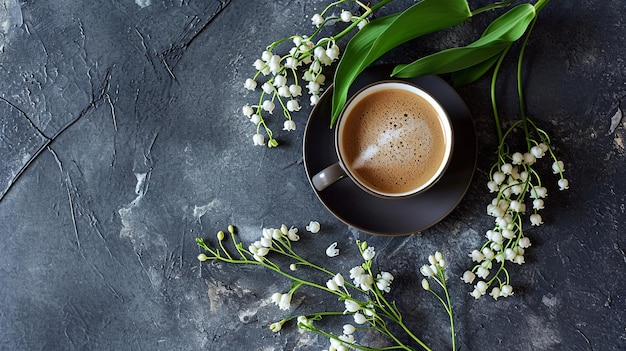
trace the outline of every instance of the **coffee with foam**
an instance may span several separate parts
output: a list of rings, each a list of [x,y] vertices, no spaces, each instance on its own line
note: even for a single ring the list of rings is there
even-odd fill
[[[392,195],[408,193],[425,185],[441,172],[447,161],[447,140],[439,112],[434,108],[431,102],[411,91],[393,88],[372,92],[356,102],[349,112],[344,116],[339,134],[338,145],[345,166],[356,180],[368,188],[378,193]]]

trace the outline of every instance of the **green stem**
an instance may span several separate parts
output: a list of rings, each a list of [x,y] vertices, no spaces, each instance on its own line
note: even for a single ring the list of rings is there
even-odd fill
[[[510,43],[503,51],[500,55],[497,62],[492,75],[490,91],[492,107],[493,111],[495,124],[498,137],[499,145],[503,143],[503,136],[501,123],[498,112],[497,108],[496,97],[496,84],[498,75],[502,64],[505,57],[511,46]]]
[[[405,332],[408,335],[420,345],[424,350],[428,351],[432,351],[425,343],[414,334],[413,333],[404,323],[400,321],[398,323],[400,326]]]
[[[219,245],[222,250],[226,255],[227,257],[229,257],[227,258],[232,260],[232,258],[228,252],[225,248],[223,244],[223,240],[219,240]]]
[[[445,286],[444,288],[444,292],[446,297],[448,307],[446,309],[448,312],[449,317],[450,321],[451,333],[452,351],[456,351],[456,338],[454,320],[453,310],[452,308],[451,299],[449,295],[448,290]]]
[[[383,0],[378,3],[368,8],[367,9],[364,14],[357,18],[359,19],[359,20],[352,23],[342,31],[333,37],[333,39],[339,39],[350,32],[357,26],[359,22],[363,20],[367,17],[373,12],[379,8],[394,0]]]
[[[534,6],[537,13],[541,11],[550,0],[538,0],[536,4]]]
[[[331,290],[324,286],[305,280],[301,279],[286,272],[281,269],[276,264],[269,260],[265,258],[261,262],[254,260],[241,260],[223,257],[221,256],[214,256],[209,259],[217,260],[228,263],[241,264],[248,264],[261,265],[291,280],[301,285],[313,287],[342,297],[341,293]],[[242,249],[243,252],[251,256],[253,254],[244,249]]]
[[[519,103],[520,113],[528,149],[531,149],[530,134],[528,127],[528,121],[525,106],[525,102],[523,93],[522,80],[522,69],[523,59],[526,47],[528,43],[530,35],[534,26],[536,22],[536,16],[531,23],[528,29],[520,50],[518,58],[517,67],[517,86]]]

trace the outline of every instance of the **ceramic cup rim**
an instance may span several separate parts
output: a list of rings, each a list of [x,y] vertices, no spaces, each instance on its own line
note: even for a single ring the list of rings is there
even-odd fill
[[[418,85],[409,82],[397,80],[385,80],[372,83],[360,89],[348,99],[338,118],[334,133],[335,149],[341,167],[348,177],[361,189],[375,196],[386,198],[404,198],[416,195],[423,192],[433,186],[440,179],[447,169],[452,158],[452,153],[454,145],[454,134],[450,117],[439,101],[427,91]],[[434,175],[421,185],[408,191],[395,193],[382,192],[367,186],[361,182],[357,178],[345,163],[341,151],[341,136],[343,131],[345,116],[363,99],[372,93],[389,89],[399,89],[411,92],[421,97],[428,102],[435,110],[439,118],[438,119],[444,132],[445,146],[444,158]]]

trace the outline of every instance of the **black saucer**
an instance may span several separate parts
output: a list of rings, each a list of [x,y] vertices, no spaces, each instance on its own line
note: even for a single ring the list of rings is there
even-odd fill
[[[453,88],[438,76],[427,76],[411,79],[402,79],[418,85],[432,94],[441,104],[447,112],[452,122],[454,133],[454,148],[450,165],[440,181],[425,192],[409,198],[392,200],[380,198],[364,192],[348,178],[341,179],[322,191],[313,190],[324,205],[334,216],[348,225],[366,233],[388,236],[408,235],[424,230],[445,218],[459,203],[467,191],[475,170],[477,158],[477,147],[476,134],[471,116],[463,101]],[[334,145],[334,129],[329,129],[331,108],[332,86],[329,87],[311,113],[305,130],[303,150],[305,170],[310,183],[312,175],[338,161]],[[389,79],[389,75],[393,68],[393,65],[372,66],[363,72],[352,85],[348,95],[351,95],[366,85],[377,81]]]

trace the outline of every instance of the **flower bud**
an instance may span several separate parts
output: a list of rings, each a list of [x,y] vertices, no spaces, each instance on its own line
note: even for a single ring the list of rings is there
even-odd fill
[[[420,268],[420,272],[426,277],[430,277],[435,276],[435,273],[430,266],[426,265],[425,265]]]
[[[338,285],[336,286],[344,286],[345,281],[344,280],[343,276],[339,273],[333,277],[333,281]]]
[[[284,123],[283,130],[287,131],[291,131],[296,129],[296,125],[294,121],[292,120],[286,120]]]
[[[524,160],[524,156],[519,152],[517,152],[512,155],[512,163],[516,165],[520,165]]]
[[[273,242],[271,238],[263,237],[260,240],[260,242],[263,247],[270,248],[273,246]]]
[[[254,80],[250,78],[246,79],[244,86],[247,90],[255,90],[256,86],[257,86],[257,82]]]
[[[249,105],[247,103],[244,107],[243,105],[242,111],[245,116],[250,117],[254,113],[254,109]]]
[[[530,217],[530,221],[532,226],[538,226],[542,224],[543,224],[542,218],[541,215],[537,214],[532,214]]]
[[[443,255],[440,251],[436,251],[434,256],[437,261],[443,261]]]
[[[501,289],[500,296],[505,297],[507,297],[513,295],[513,290],[511,286],[509,285],[505,285],[501,287]]]
[[[346,312],[355,312],[359,311],[361,307],[356,301],[352,300],[345,300],[344,305],[345,303]]]
[[[280,331],[282,327],[282,323],[280,322],[274,322],[276,323],[272,323],[269,328],[270,328],[271,331],[276,333]]]
[[[253,141],[254,145],[263,146],[264,144],[264,136],[261,134],[258,133],[253,135]]]
[[[472,283],[476,277],[474,273],[468,270],[469,271],[465,271],[461,279],[466,283]]]
[[[367,249],[368,245],[369,244],[365,241],[364,241],[360,243],[360,247],[362,251],[365,251]]]
[[[260,59],[258,59],[254,61],[253,66],[259,71],[263,70],[265,66],[266,63],[262,60]]]
[[[318,27],[324,22],[324,18],[319,14],[314,14],[311,19],[313,25],[317,27]],[[299,45],[298,43],[297,45]]]
[[[299,241],[300,238],[298,234],[298,228],[295,228],[293,227],[288,230],[287,235],[290,241]]]
[[[496,301],[501,295],[501,291],[499,287],[494,287],[489,295],[491,295]]]
[[[505,174],[511,174],[511,172],[513,168],[511,164],[510,163],[506,163],[501,166],[501,171]]]
[[[327,286],[329,290],[333,291],[337,291],[339,290],[338,286],[334,280],[332,279],[331,279],[326,282],[326,286]]]
[[[319,222],[315,221],[310,221],[309,225],[306,226],[306,230],[312,233],[316,233],[319,232],[320,228],[320,226]]]
[[[260,122],[261,118],[258,114],[254,114],[250,116],[250,122],[256,125],[258,125]]]
[[[343,22],[350,22],[352,18],[352,14],[350,11],[344,10],[341,13],[340,17]]]
[[[531,246],[531,243],[529,238],[528,237],[524,237],[520,239],[518,245],[522,248],[527,248]]]
[[[345,324],[343,327],[343,333],[346,335],[352,335],[356,330],[356,329],[353,325],[349,324]]]
[[[364,260],[368,261],[373,259],[375,255],[375,251],[374,247],[368,247],[363,251],[362,255]]]
[[[565,171],[564,165],[563,161],[555,161],[552,165],[552,170],[554,174],[557,174]]]
[[[301,96],[302,94],[302,87],[298,85],[294,84],[293,84],[289,86],[289,91],[291,95],[295,97],[297,96]]]
[[[367,322],[366,317],[362,314],[357,312],[353,315],[355,323],[360,324],[364,324]]]
[[[422,288],[427,291],[430,290],[430,286],[428,280],[425,278],[423,278],[421,284],[422,282]]]
[[[484,256],[481,252],[477,250],[473,250],[470,254],[469,256],[471,257],[474,262],[479,262],[483,260],[484,258]]]
[[[224,240],[225,234],[223,231],[218,231],[217,236],[218,240],[220,241]]]
[[[294,99],[287,101],[287,108],[290,112],[299,111],[301,108],[297,100],[292,100]],[[294,130],[295,128],[295,122],[294,124]],[[292,122],[293,124],[293,121],[289,121]]]
[[[480,268],[479,266],[476,272],[476,275],[481,278],[484,279],[486,279],[489,275],[490,271],[487,269],[481,266]]]
[[[486,291],[488,287],[487,283],[483,281],[479,281],[475,287],[481,294],[484,294]]]
[[[431,265],[433,265],[437,264],[437,260],[434,255],[429,255],[428,260]]]
[[[545,154],[542,148],[538,146],[533,146],[531,149],[531,154],[537,158],[540,158],[544,156]]]
[[[332,46],[326,50],[326,54],[331,60],[335,60],[338,59],[339,55],[339,47],[336,45],[334,45]]]
[[[203,262],[208,260],[209,258],[206,254],[202,253],[203,254],[198,255],[198,257],[197,257],[199,261]]]

